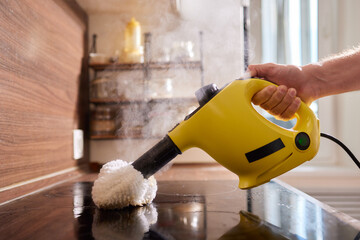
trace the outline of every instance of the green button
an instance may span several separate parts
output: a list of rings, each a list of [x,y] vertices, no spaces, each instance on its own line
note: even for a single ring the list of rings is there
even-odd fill
[[[295,143],[298,149],[303,150],[307,150],[310,145],[310,139],[309,135],[304,132],[301,132],[297,134],[295,138]]]

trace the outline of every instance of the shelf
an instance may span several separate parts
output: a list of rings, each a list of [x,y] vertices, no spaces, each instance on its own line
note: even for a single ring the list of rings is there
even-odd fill
[[[201,69],[202,66],[201,61],[190,61],[188,62],[150,62],[149,64],[149,68],[154,69],[162,70],[162,69],[166,70],[167,69],[175,69],[179,68],[190,69]]]
[[[162,139],[160,138],[165,136],[166,135],[162,136],[151,136],[145,137],[140,134],[126,135],[117,135],[106,134],[102,135],[91,135],[90,138],[92,140],[109,140],[120,139],[118,140],[124,139],[122,140],[129,139]]]
[[[112,71],[117,71],[121,70],[125,71],[130,70],[143,70],[147,67],[149,69],[159,70],[176,69],[201,69],[202,67],[201,61],[189,61],[185,62],[151,62],[147,64],[145,63],[128,63],[130,64],[124,63],[93,63],[89,65],[93,70],[98,71],[105,71],[103,70]]]
[[[199,50],[200,51],[199,60],[195,61],[166,61],[168,62],[151,61],[151,33],[146,33],[144,36],[144,63],[90,63],[88,67],[94,71],[94,79],[97,79],[97,74],[101,74],[101,71],[107,72],[134,71],[141,71],[143,75],[142,79],[143,81],[143,94],[134,96],[132,97],[138,99],[127,99],[123,96],[119,96],[103,98],[90,98],[90,102],[95,109],[97,106],[108,107],[115,111],[118,108],[123,111],[136,107],[134,111],[143,111],[138,114],[147,119],[143,121],[146,122],[154,116],[150,114],[167,114],[162,112],[170,109],[176,111],[183,111],[186,113],[195,106],[199,106],[195,97],[148,98],[149,94],[149,84],[152,78],[152,71],[165,71],[169,70],[180,71],[186,70],[193,71],[200,71],[200,85],[204,87],[204,71],[203,64],[202,41],[202,32],[199,32],[200,43]],[[134,128],[134,129],[119,130],[113,133],[111,132],[91,132],[91,139],[95,140],[128,139],[158,139],[164,136],[154,136],[142,131],[143,129]],[[164,104],[165,108],[157,108],[159,103]],[[119,118],[124,117],[119,114]],[[116,119],[120,121],[122,119]],[[155,133],[153,130],[151,133]]]
[[[122,98],[118,97],[120,98],[94,98],[90,99],[91,104],[92,103],[101,104],[133,104],[150,103],[148,104],[155,103],[169,103],[173,104],[186,103],[192,103],[196,104],[197,102],[196,98],[162,98],[144,99],[140,99],[130,100]]]
[[[108,135],[92,135],[91,134],[90,139],[95,140],[105,140],[112,139],[116,139],[119,137],[115,135],[106,134]]]
[[[93,70],[97,71],[110,70],[143,70],[144,68],[144,64],[142,63],[133,63],[129,64],[121,63],[92,63],[89,65]]]
[[[95,140],[110,139],[140,139],[144,138],[141,127],[133,127],[135,128],[128,129],[126,132],[126,134],[124,131],[104,132],[92,132],[91,135],[91,139]]]

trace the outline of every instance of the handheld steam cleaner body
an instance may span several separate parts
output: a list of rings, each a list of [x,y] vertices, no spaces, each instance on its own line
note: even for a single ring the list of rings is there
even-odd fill
[[[239,188],[246,189],[263,184],[313,158],[318,152],[320,141],[319,121],[313,112],[306,104],[302,103],[296,114],[297,121],[295,126],[291,129],[285,129],[269,121],[256,111],[250,102],[255,93],[272,83],[259,79],[248,79],[246,80],[235,80],[221,89],[217,88],[215,84],[208,85],[200,89],[196,93],[200,106],[178,124],[158,143],[131,164],[147,178],[154,174],[167,163],[178,155],[190,148],[196,147],[202,149],[223,166],[239,176]]]

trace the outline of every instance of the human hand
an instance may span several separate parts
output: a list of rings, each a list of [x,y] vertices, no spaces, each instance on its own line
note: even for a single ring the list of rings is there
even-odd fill
[[[274,86],[269,86],[260,91],[253,96],[252,101],[255,105],[259,105],[277,118],[283,120],[287,120],[291,119],[300,107],[301,100],[307,104],[310,104],[313,100],[313,93],[306,74],[301,67],[299,67],[292,65],[283,65],[268,63],[269,64],[250,65],[248,69],[252,77],[262,78],[279,85],[278,87]]]
[[[267,111],[278,119],[286,121],[291,119],[297,111],[299,109],[301,101],[299,97],[296,97],[296,90],[293,88],[287,88],[284,84],[279,86],[270,86],[266,87],[262,90],[255,94],[252,99],[253,104],[258,105]]]

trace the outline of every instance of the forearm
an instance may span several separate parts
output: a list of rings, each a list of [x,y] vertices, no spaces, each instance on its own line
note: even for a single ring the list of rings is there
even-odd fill
[[[316,64],[310,64],[303,67],[302,68],[305,74],[308,75],[317,90],[317,96],[314,97],[317,99],[326,96],[347,92],[351,91],[360,90],[360,48],[356,48],[358,49],[351,50],[333,57],[325,59]]]
[[[272,63],[255,65],[250,65],[249,70],[252,77],[259,77],[283,86],[276,89],[266,88],[253,95],[253,103],[259,105],[270,112],[284,119],[288,119],[294,115],[300,105],[300,99],[307,104],[322,97],[351,91],[360,90],[360,46],[359,48],[351,50],[333,57],[326,59],[314,64],[311,64],[300,67],[293,65],[281,65]],[[294,89],[297,97],[293,97]]]

